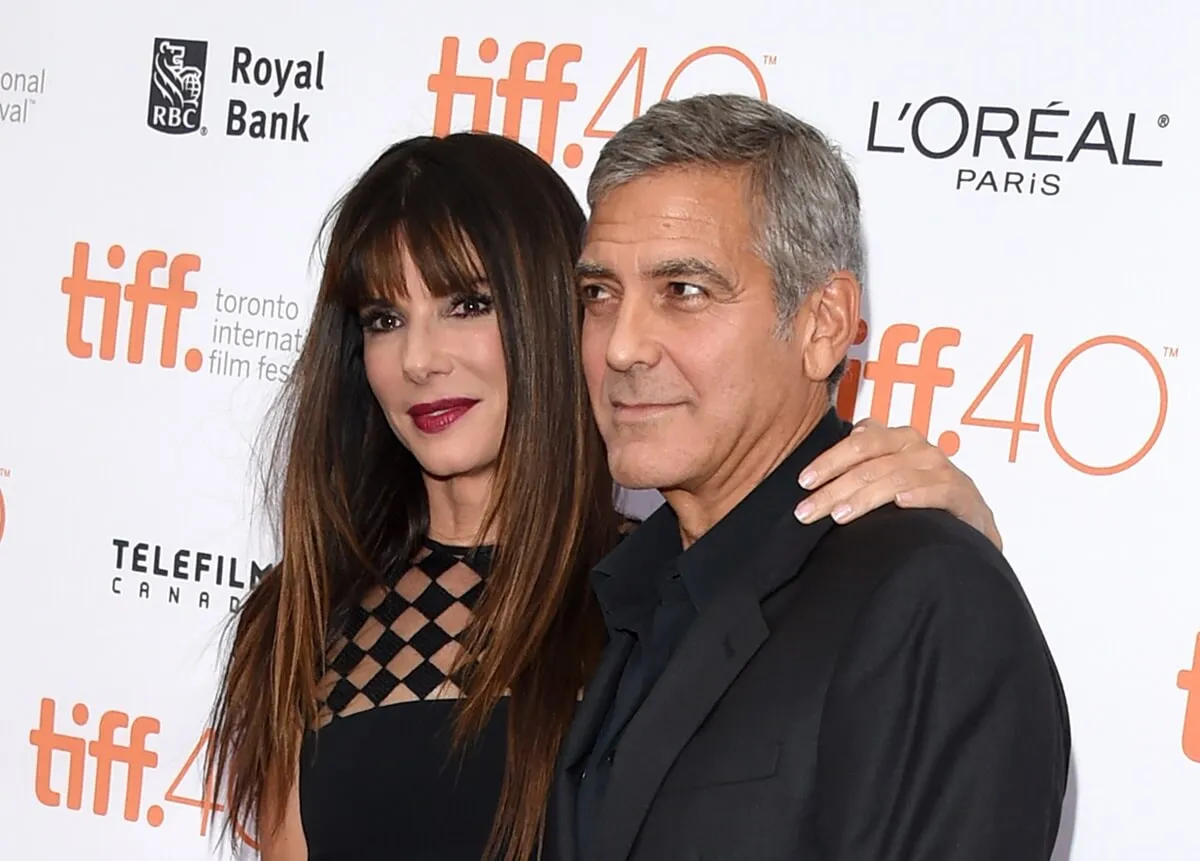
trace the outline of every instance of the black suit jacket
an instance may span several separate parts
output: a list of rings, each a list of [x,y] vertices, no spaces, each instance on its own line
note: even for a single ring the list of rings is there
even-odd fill
[[[1025,595],[1002,555],[979,533],[944,512],[886,507],[845,526],[799,524],[789,512],[781,517],[770,538],[691,627],[649,696],[625,730],[599,822],[599,861],[1042,861],[1053,851],[1066,784],[1070,738],[1066,704],[1056,669]],[[548,816],[546,859],[576,861],[575,798],[580,766],[602,719],[631,642],[619,637],[610,644],[564,744]]]

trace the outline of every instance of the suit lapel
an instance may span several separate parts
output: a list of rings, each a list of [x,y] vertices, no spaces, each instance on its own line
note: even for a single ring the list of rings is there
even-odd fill
[[[606,647],[597,670],[587,688],[563,743],[557,768],[552,796],[552,821],[557,861],[573,861],[577,858],[576,817],[576,803],[579,765],[590,751],[615,693],[619,679],[633,645],[633,638],[626,634],[618,634]]]
[[[597,858],[601,861],[623,861],[627,859],[660,786],[678,756],[722,696],[770,635],[760,604],[764,597],[795,577],[803,563],[833,523],[827,519],[810,526],[800,525],[790,513],[778,523],[746,572],[730,572],[733,584],[695,621],[648,696],[625,730],[605,795],[599,830],[601,845]]]

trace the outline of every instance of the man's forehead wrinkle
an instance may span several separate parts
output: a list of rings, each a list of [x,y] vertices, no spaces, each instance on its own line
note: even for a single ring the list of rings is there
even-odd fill
[[[721,188],[712,188],[712,173],[695,173],[695,182],[678,183],[679,175],[648,178],[616,190],[593,207],[581,260],[607,270],[603,275],[587,264],[579,269],[584,273],[591,271],[597,277],[635,277],[642,280],[659,280],[676,276],[685,281],[690,276],[704,278],[732,293],[744,280],[739,263],[748,240],[738,228],[743,212],[729,213],[733,203]]]
[[[722,225],[715,213],[681,210],[677,212],[665,212],[627,213],[620,217],[601,215],[592,219],[589,237],[599,228],[609,231],[635,230],[649,226],[653,230],[660,230],[672,233],[694,231],[698,227],[707,230],[720,229]]]

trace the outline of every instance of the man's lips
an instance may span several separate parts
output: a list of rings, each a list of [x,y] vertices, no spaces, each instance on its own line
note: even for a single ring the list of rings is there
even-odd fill
[[[613,401],[612,405],[614,412],[614,417],[620,420],[631,421],[652,418],[683,404],[676,402],[627,402]]]

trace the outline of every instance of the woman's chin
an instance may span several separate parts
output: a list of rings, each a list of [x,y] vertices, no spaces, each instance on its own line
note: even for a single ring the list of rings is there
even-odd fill
[[[473,456],[467,453],[446,453],[435,456],[417,457],[422,470],[430,479],[442,482],[465,478],[476,478],[494,473],[495,459],[481,454]]]

